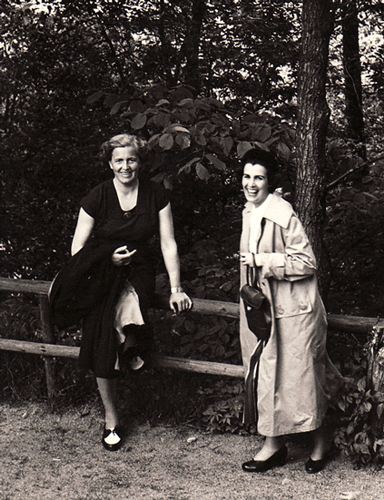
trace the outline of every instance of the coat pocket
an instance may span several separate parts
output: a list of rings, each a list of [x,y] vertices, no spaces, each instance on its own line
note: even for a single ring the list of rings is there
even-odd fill
[[[312,302],[310,298],[308,283],[304,281],[290,282],[277,282],[275,288],[273,295],[274,297],[274,311],[276,319],[296,316],[310,313],[313,309]]]

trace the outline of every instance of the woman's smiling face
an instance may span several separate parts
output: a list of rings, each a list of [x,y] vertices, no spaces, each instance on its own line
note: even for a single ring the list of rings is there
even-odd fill
[[[137,182],[138,173],[140,166],[140,160],[137,152],[135,148],[130,146],[123,147],[117,147],[112,151],[111,160],[109,164],[114,173],[114,175],[117,181],[125,185]]]
[[[245,197],[248,202],[252,202],[256,207],[260,206],[266,199],[269,193],[267,171],[265,167],[259,164],[246,163],[243,170],[242,185]]]

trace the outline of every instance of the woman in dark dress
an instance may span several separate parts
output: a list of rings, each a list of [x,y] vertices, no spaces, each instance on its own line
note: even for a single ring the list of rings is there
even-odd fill
[[[172,213],[167,191],[158,183],[139,180],[142,154],[146,149],[146,142],[136,136],[121,134],[114,137],[102,145],[114,177],[93,189],[82,201],[71,249],[72,258],[55,280],[50,294],[54,320],[60,326],[72,323],[81,316],[83,320],[83,331],[79,362],[83,372],[91,369],[95,375],[105,411],[105,425],[102,442],[105,448],[111,451],[117,450],[121,444],[121,437],[116,399],[118,376],[122,364],[126,363],[133,370],[142,368],[146,364],[151,337],[148,322],[148,308],[154,293],[155,280],[153,240],[157,233],[160,238],[160,247],[169,278],[171,291],[169,303],[174,313],[189,310],[193,302],[183,291],[180,285],[180,269],[177,247],[174,236]]]

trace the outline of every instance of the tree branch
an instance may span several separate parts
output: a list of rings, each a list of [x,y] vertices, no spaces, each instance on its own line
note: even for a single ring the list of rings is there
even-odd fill
[[[102,34],[109,48],[116,65],[119,74],[121,79],[122,83],[125,84],[125,77],[123,69],[116,51],[112,41],[108,34],[103,21],[99,13],[95,12],[94,14],[99,23],[99,25],[101,29]]]
[[[384,159],[384,155],[378,157],[371,160],[368,160],[357,166],[350,169],[339,177],[330,183],[326,186],[326,191],[328,191],[333,188],[348,176],[354,173],[355,173],[369,165],[373,164],[377,161],[382,160]]]

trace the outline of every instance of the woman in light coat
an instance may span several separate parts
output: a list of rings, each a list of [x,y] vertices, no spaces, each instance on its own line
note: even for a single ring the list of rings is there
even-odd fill
[[[263,472],[275,466],[283,465],[288,452],[283,440],[285,435],[313,431],[314,448],[306,464],[307,473],[318,472],[325,467],[327,447],[322,425],[330,397],[331,380],[340,378],[326,351],[327,322],[325,309],[319,294],[316,276],[316,261],[311,247],[302,225],[290,204],[275,192],[271,194],[277,174],[277,166],[273,157],[269,153],[253,149],[247,152],[241,161],[242,185],[247,202],[243,214],[243,226],[240,247],[240,268],[241,286],[247,281],[247,266],[256,268],[257,280],[262,291],[269,300],[272,320],[270,338],[266,343],[259,340],[248,328],[242,299],[240,306],[240,336],[243,360],[246,376],[246,398],[244,412],[244,423],[257,423],[258,433],[266,437],[262,448],[253,459],[243,464],[243,469],[248,472]]]

